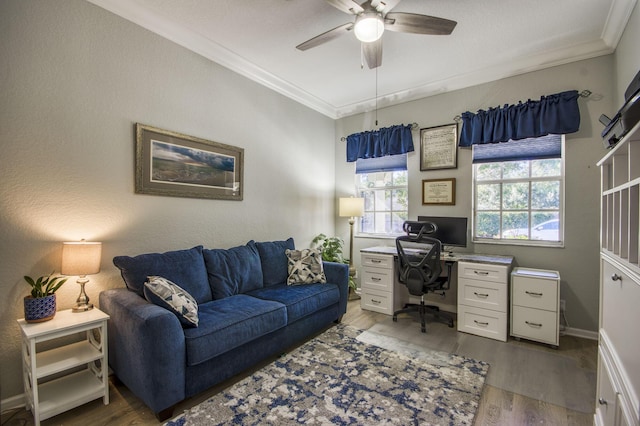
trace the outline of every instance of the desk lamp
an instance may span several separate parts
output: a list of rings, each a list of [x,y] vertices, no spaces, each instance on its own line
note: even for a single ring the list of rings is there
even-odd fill
[[[355,268],[353,265],[353,240],[355,217],[362,217],[364,214],[364,198],[358,198],[351,197],[347,198],[339,198],[339,217],[349,217],[350,233],[349,260],[349,274],[351,277],[355,276]]]
[[[78,276],[77,282],[81,287],[80,294],[76,301],[75,305],[72,309],[73,312],[83,312],[93,309],[93,304],[89,303],[89,298],[85,292],[85,284],[90,281],[85,275],[95,274],[100,272],[102,242],[87,242],[83,240],[79,242],[63,242],[61,274],[66,275],[73,275]]]

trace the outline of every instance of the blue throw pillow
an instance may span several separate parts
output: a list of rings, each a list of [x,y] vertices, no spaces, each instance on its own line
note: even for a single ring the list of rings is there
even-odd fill
[[[134,257],[124,256],[118,256],[113,259],[114,265],[120,269],[122,277],[128,289],[144,297],[143,288],[148,276],[162,276],[174,282],[180,283],[186,291],[194,297],[198,304],[213,300],[208,282],[207,273],[202,252],[203,246],[198,246],[191,249],[158,253],[143,254]]]
[[[199,322],[198,313],[198,306],[194,298],[187,292],[179,286],[171,281],[159,276],[149,276],[143,290],[145,298],[150,302],[166,309],[174,313],[177,317],[183,326],[192,327],[197,327]]]
[[[290,238],[285,241],[259,242],[255,242],[260,258],[263,276],[264,287],[286,283],[288,276],[288,261],[285,253],[286,249],[295,250],[294,239]]]
[[[203,255],[208,275],[209,284],[211,289],[213,299],[221,299],[233,295],[246,292],[263,287],[263,277],[260,259],[255,243],[251,240],[247,245],[226,249],[203,249]]]

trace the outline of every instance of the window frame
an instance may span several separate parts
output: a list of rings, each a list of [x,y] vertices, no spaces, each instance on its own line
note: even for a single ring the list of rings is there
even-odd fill
[[[405,213],[407,218],[409,214],[409,174],[408,169],[404,170],[394,170],[363,173],[358,173],[354,174],[355,193],[360,197],[366,198],[362,192],[369,191],[391,191],[404,189],[407,193],[407,203],[406,210],[393,210],[393,201],[391,201],[391,210],[377,210],[374,206],[374,210],[366,210],[366,200],[365,203],[365,214],[372,211],[375,217],[376,212],[381,212],[388,213],[393,216],[394,213]],[[359,175],[365,174],[368,175],[378,174],[380,173],[391,173],[392,175],[392,185],[388,186],[372,187],[370,188],[361,186]],[[385,233],[375,232],[364,232],[362,228],[363,222],[363,217],[357,218],[356,234],[358,237],[371,238],[394,238],[403,233],[392,232]],[[397,173],[402,171],[405,175],[406,184],[402,185],[396,185],[393,177],[393,173]]]
[[[518,183],[527,182],[529,185],[529,195],[527,212],[530,222],[533,213],[540,211],[531,208],[531,182],[554,181],[560,181],[559,190],[559,202],[558,215],[559,227],[558,231],[559,235],[559,241],[524,239],[490,238],[481,238],[476,236],[478,216],[477,188],[478,184],[477,177],[477,168],[481,165],[490,163],[484,163],[472,164],[472,221],[471,225],[472,241],[475,244],[486,244],[511,245],[537,247],[554,247],[561,248],[565,247],[566,228],[565,213],[566,194],[565,190],[566,180],[565,155],[565,135],[561,135],[560,177],[531,177],[531,161],[537,159],[519,160],[529,162],[529,176],[525,178],[505,178],[501,176],[499,179],[486,180],[480,181],[483,184],[497,183],[501,185],[505,183]],[[504,212],[509,210],[503,210],[502,199],[500,201],[499,213],[501,218]],[[497,161],[496,163],[505,163],[509,161]],[[500,229],[500,237],[505,230]],[[502,197],[502,191],[500,191],[500,197]],[[500,222],[502,227],[502,219]]]

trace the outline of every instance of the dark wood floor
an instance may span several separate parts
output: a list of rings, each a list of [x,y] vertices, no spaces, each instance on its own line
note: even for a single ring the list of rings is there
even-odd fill
[[[593,424],[593,415],[583,413],[507,391],[485,384],[474,425],[533,425],[576,426]],[[41,422],[42,426],[61,425],[69,426],[106,425],[159,425],[152,412],[137,398],[130,393],[127,388],[112,381],[110,385],[110,404],[105,406],[100,399]],[[377,323],[389,318],[385,315],[361,310],[359,300],[349,302],[347,314],[343,317],[343,323],[365,330]],[[566,348],[570,356],[578,357],[582,363],[595,365],[596,342],[566,336],[562,338],[560,349]],[[2,413],[1,426],[30,426],[34,424],[32,415],[23,408]],[[175,416],[203,401],[251,372],[247,373],[241,377],[237,377],[188,400],[184,401],[176,407]],[[265,362],[251,371],[263,366]]]

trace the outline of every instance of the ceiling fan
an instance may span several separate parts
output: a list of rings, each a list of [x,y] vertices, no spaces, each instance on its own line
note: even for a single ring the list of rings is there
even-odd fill
[[[331,5],[344,12],[355,16],[355,21],[346,23],[299,44],[296,48],[303,51],[320,45],[352,31],[361,42],[364,56],[370,69],[380,67],[382,60],[382,35],[385,30],[407,33],[434,35],[450,35],[458,22],[426,15],[391,11],[401,0],[368,0],[360,4],[352,0],[325,0]]]

